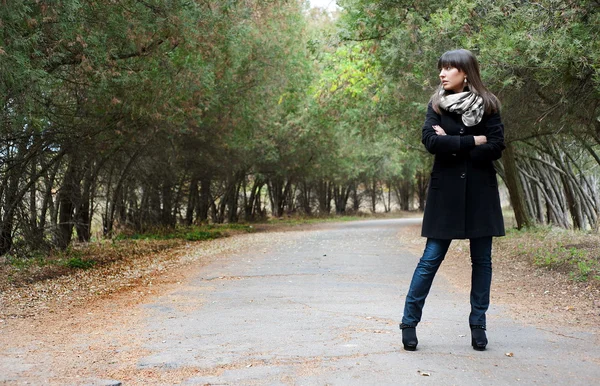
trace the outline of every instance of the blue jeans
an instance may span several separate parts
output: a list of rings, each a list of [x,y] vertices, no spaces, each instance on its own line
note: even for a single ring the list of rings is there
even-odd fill
[[[408,325],[415,326],[421,321],[422,310],[436,273],[445,257],[452,240],[434,239],[428,238],[424,252],[415,270],[406,299],[402,323]],[[489,306],[489,301],[492,272],[491,250],[492,246],[492,237],[483,237],[481,238],[470,239],[470,248],[472,267],[470,300],[471,306],[471,312],[469,318],[469,324],[486,326],[486,312]]]

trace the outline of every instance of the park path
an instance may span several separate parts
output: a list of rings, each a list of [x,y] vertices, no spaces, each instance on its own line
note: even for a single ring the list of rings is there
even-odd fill
[[[520,324],[510,319],[508,310],[493,305],[488,316],[489,349],[478,353],[471,348],[468,325],[468,294],[452,286],[440,274],[436,279],[418,330],[420,343],[417,352],[404,352],[398,327],[405,294],[418,256],[408,253],[399,236],[406,225],[415,223],[416,219],[385,219],[322,225],[307,230],[273,233],[261,243],[217,259],[192,272],[175,285],[119,313],[126,315],[72,336],[67,343],[36,342],[26,347],[0,349],[0,384],[29,384],[117,385],[181,384],[188,385],[472,385],[556,384],[593,385],[600,381],[600,350],[596,336],[567,328],[542,329]],[[69,372],[56,363],[39,358],[65,355],[65,362],[74,361],[73,348],[80,350],[81,363],[69,363]]]

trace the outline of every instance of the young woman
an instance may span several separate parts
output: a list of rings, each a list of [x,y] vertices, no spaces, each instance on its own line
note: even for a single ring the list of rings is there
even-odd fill
[[[488,91],[481,80],[478,62],[470,51],[461,49],[445,52],[438,61],[441,84],[431,98],[422,132],[422,143],[435,157],[430,179],[421,235],[427,238],[425,249],[414,273],[407,296],[401,326],[404,350],[414,351],[417,345],[416,326],[421,321],[422,309],[435,275],[446,254],[452,239],[469,239],[472,268],[472,276],[470,297],[471,311],[469,317],[472,339],[472,347],[476,350],[484,350],[488,342],[486,335],[486,312],[488,308],[492,273],[491,253],[493,236],[501,236],[505,234],[495,170],[492,161],[499,159],[504,148],[503,126],[499,113],[500,104],[495,95]]]

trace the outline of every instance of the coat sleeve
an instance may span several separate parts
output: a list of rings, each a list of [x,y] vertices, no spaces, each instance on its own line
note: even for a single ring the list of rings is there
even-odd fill
[[[437,135],[432,126],[441,125],[441,117],[433,108],[431,103],[429,103],[425,122],[422,131],[422,142],[427,150],[432,154],[449,153],[456,153],[468,151],[475,147],[474,137],[471,135],[460,136],[456,135]]]
[[[502,152],[505,148],[504,139],[504,127],[499,113],[494,113],[486,120],[485,135],[487,139],[487,143],[482,145],[477,146],[470,150],[470,156],[473,161],[492,161],[500,159]]]

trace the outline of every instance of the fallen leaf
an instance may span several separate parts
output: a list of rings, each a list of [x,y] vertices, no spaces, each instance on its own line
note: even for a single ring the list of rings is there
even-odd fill
[[[430,372],[429,372],[418,370],[418,373],[422,376],[429,376],[431,375]]]

